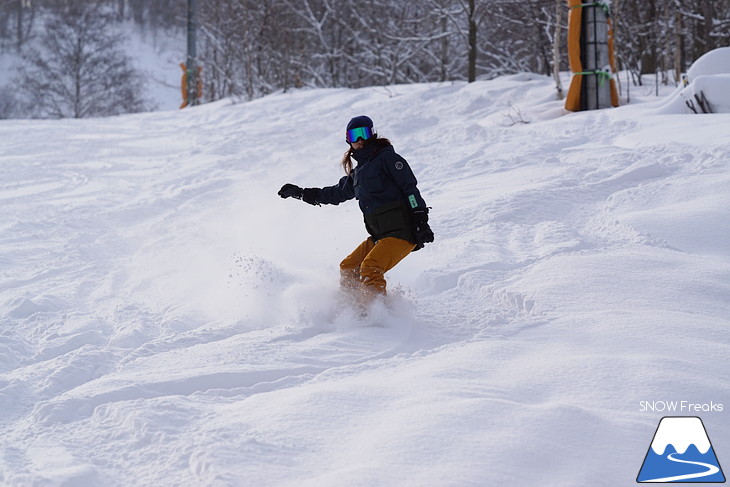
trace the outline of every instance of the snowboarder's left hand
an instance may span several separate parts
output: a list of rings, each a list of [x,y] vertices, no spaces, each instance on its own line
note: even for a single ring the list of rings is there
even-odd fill
[[[416,251],[423,247],[425,243],[430,243],[434,241],[434,235],[428,223],[428,209],[419,208],[412,211],[413,231],[416,242]]]

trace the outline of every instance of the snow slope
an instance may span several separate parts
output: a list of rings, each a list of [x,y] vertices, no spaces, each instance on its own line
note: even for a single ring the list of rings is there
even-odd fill
[[[188,110],[92,120],[0,121],[0,428],[0,484],[12,486],[491,486],[632,486],[662,413],[642,411],[639,402],[671,400],[730,405],[730,304],[730,157],[730,115],[658,115],[655,105],[643,103],[607,110],[564,115],[549,79],[526,74],[473,83],[295,91],[240,104],[221,102]],[[407,258],[388,275],[394,309],[377,306],[370,321],[358,322],[347,313],[329,320],[337,296],[338,262],[366,236],[356,204],[314,207],[275,195],[282,183],[324,186],[339,180],[344,127],[351,116],[367,113],[413,167],[431,211],[436,242]],[[702,416],[721,463],[730,452],[728,411],[675,413]]]

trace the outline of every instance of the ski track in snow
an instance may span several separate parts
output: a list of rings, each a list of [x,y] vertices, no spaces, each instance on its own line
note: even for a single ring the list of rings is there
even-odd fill
[[[0,123],[2,180],[0,184],[0,422],[7,444],[0,456],[0,484],[17,485],[441,485],[613,485],[635,477],[651,417],[637,414],[639,400],[677,396],[722,401],[728,386],[727,298],[730,294],[727,252],[728,117],[659,116],[640,106],[562,116],[548,79],[522,74],[489,82],[299,91],[239,104],[220,102],[190,110],[84,121],[17,121]],[[275,196],[280,185],[289,181],[312,187],[337,183],[337,162],[344,149],[339,128],[360,112],[372,115],[379,129],[412,164],[430,207],[437,240],[389,273],[395,309],[376,308],[370,322],[360,323],[346,312],[335,318],[337,263],[365,236],[356,204],[315,208]],[[520,106],[533,123],[511,126],[504,120],[512,105]],[[712,436],[727,437],[730,425],[722,419]],[[290,126],[302,127],[296,140],[285,135]],[[609,473],[603,470],[605,453],[616,466]],[[672,138],[656,135],[656,126],[672,132]]]

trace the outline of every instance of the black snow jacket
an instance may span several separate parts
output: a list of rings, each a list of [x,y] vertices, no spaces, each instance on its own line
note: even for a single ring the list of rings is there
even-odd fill
[[[392,145],[380,145],[376,141],[353,153],[353,157],[358,163],[350,175],[342,177],[337,185],[321,188],[317,198],[318,203],[336,205],[356,197],[363,213],[367,230],[375,240],[387,237],[396,237],[415,243],[412,230],[411,212],[417,208],[426,209],[426,204],[417,188],[417,181],[407,161],[395,152]]]

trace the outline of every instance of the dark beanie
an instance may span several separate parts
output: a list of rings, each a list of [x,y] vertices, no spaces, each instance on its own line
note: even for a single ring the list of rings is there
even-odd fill
[[[352,118],[348,124],[346,130],[362,127],[366,127],[373,128],[373,122],[368,116],[362,115]]]

